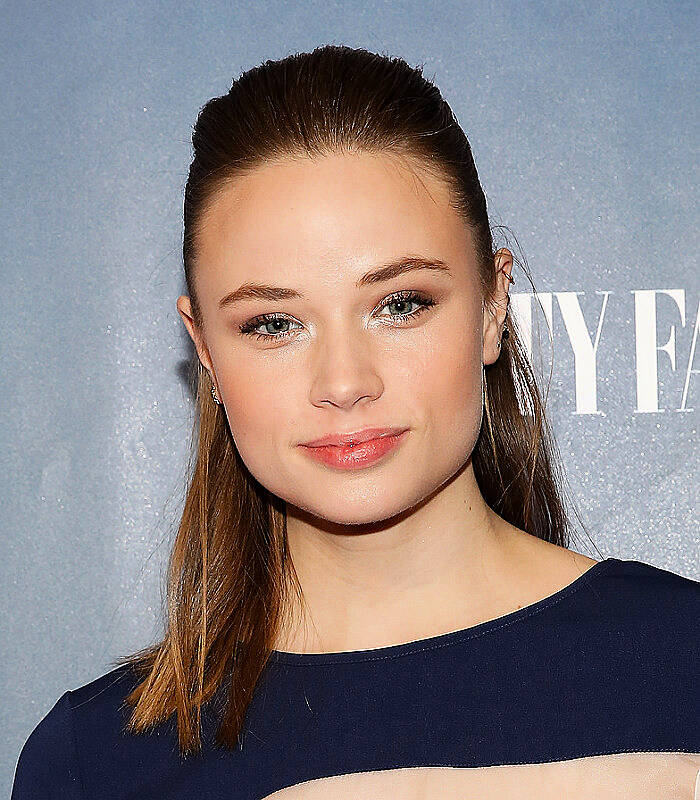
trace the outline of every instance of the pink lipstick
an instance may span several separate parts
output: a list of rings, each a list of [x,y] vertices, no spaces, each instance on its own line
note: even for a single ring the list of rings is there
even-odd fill
[[[360,431],[353,434],[334,434],[300,445],[305,452],[313,458],[331,467],[345,470],[358,469],[374,464],[397,447],[404,439],[408,429],[392,428],[377,428]]]

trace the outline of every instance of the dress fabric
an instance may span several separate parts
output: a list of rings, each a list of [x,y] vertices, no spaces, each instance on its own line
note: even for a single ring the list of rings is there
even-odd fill
[[[179,756],[174,716],[146,735],[124,732],[129,710],[122,700],[137,683],[130,666],[121,666],[81,687],[65,692],[30,734],[19,755],[11,800],[149,800],[444,800],[519,798],[525,800],[700,800],[700,649],[698,639],[700,582],[640,561],[607,558],[555,593],[528,606],[471,627],[407,643],[366,650],[307,654],[273,651],[255,690],[246,715],[241,745],[232,751],[215,747],[216,715],[211,704],[203,710],[203,753],[186,758]]]

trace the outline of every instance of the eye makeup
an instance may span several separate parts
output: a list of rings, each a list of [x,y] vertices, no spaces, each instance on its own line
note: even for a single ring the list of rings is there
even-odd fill
[[[428,294],[413,290],[407,290],[394,293],[384,300],[379,307],[380,309],[392,304],[415,304],[419,307],[410,313],[401,313],[385,315],[395,320],[398,326],[406,325],[423,313],[436,305],[436,301]],[[294,321],[290,318],[279,314],[263,314],[255,317],[239,326],[240,333],[245,336],[251,336],[263,341],[282,340],[292,337],[297,329],[284,330],[277,333],[261,333],[256,330],[265,325],[290,323]]]

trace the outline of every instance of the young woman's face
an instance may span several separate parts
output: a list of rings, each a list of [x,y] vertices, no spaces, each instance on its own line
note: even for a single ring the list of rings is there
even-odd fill
[[[204,365],[212,374],[239,453],[254,478],[289,504],[336,523],[359,524],[387,519],[423,500],[464,466],[478,437],[482,410],[482,337],[484,321],[475,257],[468,229],[449,204],[446,186],[416,165],[390,156],[361,153],[282,161],[259,168],[227,187],[208,210],[199,229],[196,282],[204,319],[203,336],[192,328],[188,298],[180,297],[177,303]],[[301,444],[327,435],[378,427],[408,429],[393,451],[361,469],[342,470],[313,459]],[[441,263],[450,270],[419,268],[379,281],[359,282],[363,275],[405,258]],[[221,306],[220,300],[248,283],[289,289],[281,300],[263,293]]]

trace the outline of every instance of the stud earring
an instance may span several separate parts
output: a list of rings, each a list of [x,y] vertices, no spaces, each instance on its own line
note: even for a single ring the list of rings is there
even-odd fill
[[[515,284],[515,280],[503,267],[498,270],[504,273],[511,284]],[[502,335],[502,339],[508,339],[510,334],[509,335],[509,330],[506,324],[504,324]],[[497,346],[500,351],[501,345],[501,340],[499,339]],[[508,293],[507,298],[507,307],[510,302],[510,296]]]
[[[506,324],[504,324],[502,335],[503,340],[504,339],[508,339],[510,334],[508,328]],[[501,345],[501,341],[500,338],[496,346],[500,349]]]

